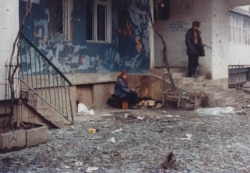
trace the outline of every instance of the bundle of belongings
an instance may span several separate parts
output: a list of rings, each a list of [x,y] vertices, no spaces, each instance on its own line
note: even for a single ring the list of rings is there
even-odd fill
[[[137,104],[138,108],[139,107],[159,108],[163,106],[158,106],[159,102],[157,102],[151,98],[150,97],[146,97],[140,98],[139,96]],[[106,102],[109,106],[117,108],[120,108],[125,109],[123,108],[124,106],[124,100],[121,100],[117,98],[116,97],[113,93],[107,100]]]
[[[112,94],[111,97],[108,98],[107,103],[107,104],[111,106],[111,107],[120,108],[122,107],[122,100],[120,100],[117,98],[116,98],[115,94]]]

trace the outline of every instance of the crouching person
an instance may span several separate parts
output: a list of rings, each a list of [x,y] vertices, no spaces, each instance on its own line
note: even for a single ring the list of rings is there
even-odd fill
[[[115,84],[114,90],[114,94],[115,98],[119,100],[122,104],[122,101],[127,101],[130,109],[135,109],[137,108],[136,104],[137,104],[139,100],[137,94],[134,90],[135,89],[130,89],[128,86],[128,79],[127,72],[123,71],[119,76],[118,74],[117,80]]]

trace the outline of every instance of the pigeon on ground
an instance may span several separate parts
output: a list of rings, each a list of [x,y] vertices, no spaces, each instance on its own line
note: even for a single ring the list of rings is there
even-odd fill
[[[166,159],[161,165],[163,169],[172,169],[176,168],[176,163],[175,154],[174,156],[173,152],[170,152],[166,157]]]

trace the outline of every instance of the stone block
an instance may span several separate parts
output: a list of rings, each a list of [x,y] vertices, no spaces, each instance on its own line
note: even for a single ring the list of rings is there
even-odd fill
[[[0,133],[0,151],[5,151],[3,152],[9,151],[22,149],[26,147],[29,147],[38,145],[47,142],[48,134],[48,127],[44,125],[40,124],[36,124],[36,127],[32,127],[28,129],[15,130],[8,132]]]
[[[2,133],[0,133],[0,151],[4,150],[8,150],[14,148],[18,149],[27,147],[26,146],[26,131],[24,130],[17,130],[8,132]]]
[[[35,146],[40,144],[45,143],[47,142],[48,134],[48,127],[46,126],[41,126],[39,127],[34,128],[27,130],[26,130],[27,146],[28,147]]]

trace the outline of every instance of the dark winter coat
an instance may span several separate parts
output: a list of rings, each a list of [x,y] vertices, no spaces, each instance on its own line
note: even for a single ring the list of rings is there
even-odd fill
[[[188,30],[185,36],[185,42],[187,49],[187,55],[190,56],[205,56],[205,53],[201,38],[200,33],[201,33],[198,29],[197,33],[198,37],[198,44],[195,45],[194,40],[194,32],[193,28],[192,28]]]
[[[132,92],[126,83],[123,79],[119,77],[116,82],[115,84],[115,88],[114,89],[115,93],[114,93],[116,97],[116,98],[121,99],[122,99],[128,94]]]

